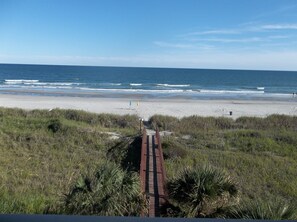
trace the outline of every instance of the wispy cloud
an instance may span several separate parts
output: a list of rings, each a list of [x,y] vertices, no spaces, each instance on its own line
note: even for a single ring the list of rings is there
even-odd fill
[[[266,30],[297,30],[297,24],[270,24],[266,25],[263,25],[259,28]]]
[[[195,46],[191,44],[186,44],[172,43],[160,41],[155,41],[154,44],[160,47],[172,48],[185,49],[193,48]]]
[[[269,36],[266,38],[271,39],[287,39],[291,37],[288,35],[272,35],[274,36]]]
[[[238,34],[242,33],[238,30],[220,29],[213,29],[215,30],[210,30],[202,31],[192,32],[181,35],[182,36],[187,37],[185,36],[189,36],[206,35],[219,34],[221,35],[234,34]]]
[[[297,30],[297,23],[293,23],[289,24],[290,23],[282,24],[260,24],[256,22],[247,22],[249,23],[242,24],[238,27],[233,29],[220,29],[204,30],[195,32],[187,33],[178,36],[184,38],[184,40],[188,40],[191,41],[197,37],[201,36],[206,36],[213,38],[213,41],[220,41],[221,38],[219,37],[228,35],[229,36],[233,36],[237,38],[244,35],[254,33],[273,32],[277,31],[281,34],[278,36],[285,36],[283,35],[287,33],[280,33],[282,32],[290,30]],[[249,38],[251,39],[233,40],[228,40],[225,42],[252,42],[259,41],[255,38]],[[277,38],[276,36],[275,39]],[[224,41],[223,39],[222,42]]]
[[[257,37],[253,37],[249,38],[202,38],[192,39],[192,41],[203,41],[212,42],[229,43],[245,43],[256,42],[265,41],[261,38]]]

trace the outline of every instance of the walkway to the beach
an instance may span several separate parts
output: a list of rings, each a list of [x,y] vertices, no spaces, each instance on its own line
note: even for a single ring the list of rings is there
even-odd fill
[[[166,201],[165,179],[166,179],[163,154],[161,145],[160,136],[158,131],[146,130],[143,134],[142,146],[141,155],[141,162],[140,173],[142,190],[145,194],[147,198],[148,202],[148,212],[142,216],[155,217],[160,216],[160,208]]]

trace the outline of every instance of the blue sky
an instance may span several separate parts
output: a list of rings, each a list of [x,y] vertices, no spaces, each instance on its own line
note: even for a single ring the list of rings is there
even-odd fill
[[[122,66],[171,67],[251,69],[288,70],[297,70],[297,0],[291,0],[96,0],[0,0],[0,63],[58,64]]]

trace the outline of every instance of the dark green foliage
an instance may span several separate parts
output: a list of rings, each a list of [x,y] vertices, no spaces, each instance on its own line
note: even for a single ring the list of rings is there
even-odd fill
[[[71,184],[76,181],[80,174],[99,164],[107,159],[107,150],[114,145],[118,141],[110,138],[113,132],[117,134],[122,138],[138,133],[138,118],[135,116],[117,116],[105,114],[95,114],[79,111],[54,109],[50,111],[46,110],[34,110],[28,111],[20,109],[12,109],[0,108],[0,195],[0,213],[64,213],[57,205],[60,199],[61,194],[67,192]],[[128,127],[123,128],[123,121]],[[99,118],[100,122],[94,122]],[[112,126],[107,129],[106,125]],[[137,128],[133,126],[137,123]]]
[[[241,117],[235,120],[230,118],[222,117],[214,118],[216,117],[205,117],[195,116],[185,117],[180,119],[169,116],[155,115],[150,118],[150,123],[154,126],[158,126],[161,130],[165,130],[174,131],[175,133],[188,134],[195,134],[196,130],[210,131],[215,130],[240,129],[268,130],[282,129],[293,130],[297,130],[297,116],[275,115],[271,115],[266,118],[252,117]]]
[[[276,115],[271,115],[266,118],[252,117],[241,117],[236,120],[236,123],[240,125],[240,126],[244,128],[255,129],[266,129],[264,130],[271,129],[286,129],[297,130],[297,118],[296,116],[292,116],[280,115],[274,114]]]
[[[258,152],[269,151],[273,151],[279,148],[275,141],[271,138],[270,138],[260,131],[246,130],[236,130],[238,131],[229,132],[225,134],[225,137],[229,143],[230,147],[246,152]]]
[[[177,125],[179,121],[178,118],[169,116],[159,115],[153,115],[149,120],[149,121],[152,126],[152,128],[159,128],[159,130],[172,130]]]
[[[138,137],[130,137],[124,138],[113,146],[107,151],[107,155],[110,160],[115,162],[121,165],[123,169],[128,169],[126,170],[138,172],[139,170],[140,164],[141,150],[141,146],[142,140],[140,136],[136,136]]]
[[[51,120],[49,123],[48,127],[47,128],[54,133],[55,133],[60,130],[61,130],[62,126],[62,124],[60,120],[56,119],[55,120]]]
[[[297,191],[296,187],[297,181],[297,120],[296,116],[273,115],[266,118],[246,117],[241,117],[236,120],[223,118],[201,117],[196,116],[173,120],[173,123],[167,123],[174,135],[163,138],[164,153],[171,151],[174,158],[165,158],[167,178],[170,180],[177,177],[177,171],[182,171],[186,166],[201,167],[206,164],[210,164],[220,169],[224,169],[236,181],[237,187],[241,194],[238,197],[239,204],[260,199],[268,203],[276,198],[282,201],[292,202],[293,206],[297,205]],[[204,214],[210,217],[225,217],[225,213],[228,212],[228,204],[210,213]],[[177,210],[169,211],[174,215],[183,215]],[[175,202],[174,206],[183,209],[183,204]],[[185,155],[175,155],[181,148],[185,153]],[[156,116],[151,120],[158,121],[163,117]]]
[[[107,128],[111,128],[115,127],[124,128],[132,127],[133,128],[138,129],[138,117],[134,116],[126,115],[122,116],[111,114],[91,114],[87,112],[83,111],[69,110],[64,110],[63,113],[65,118],[71,120],[84,122],[88,124],[95,125],[99,125]]]
[[[166,130],[173,131],[177,133],[188,134],[192,135],[193,133],[193,129],[197,129],[207,131],[215,129],[231,129],[235,127],[235,122],[231,119],[223,117],[216,118],[214,117],[205,117],[195,116],[185,117],[180,119],[173,117],[169,116],[155,115],[150,118],[150,122],[154,127],[158,126],[160,130]]]
[[[236,127],[236,125],[232,119],[224,117],[217,117],[219,118],[215,118],[215,126],[219,129],[223,129],[221,130],[227,129],[231,129]]]
[[[177,141],[173,139],[167,139],[165,138],[162,142],[162,146],[164,159],[177,158],[184,158],[187,154],[186,150],[184,149],[182,144],[181,144]]]
[[[207,216],[214,213],[217,209],[228,204],[228,201],[238,193],[235,183],[229,178],[231,177],[222,171],[209,166],[205,166],[203,167],[185,168],[177,174],[177,176],[168,181],[168,186],[169,196],[175,201],[180,204],[182,209],[187,217],[196,217]]]
[[[171,202],[166,202],[166,203],[162,205],[160,209],[160,213],[162,217],[171,217],[169,218],[176,217],[186,217],[185,212],[184,213],[180,207],[170,203]]]
[[[118,171],[103,170],[110,173],[119,174],[122,179],[129,180],[125,184],[134,184],[135,174],[124,171],[121,168],[131,171],[139,171],[139,158],[141,138],[134,136],[138,134],[139,121],[136,116],[119,116],[107,114],[95,114],[82,111],[54,109],[50,111],[46,110],[36,110],[28,111],[20,109],[0,109],[0,213],[65,213],[66,208],[58,206],[61,193],[67,193],[73,181],[80,181],[68,194],[69,201],[67,207],[67,213],[87,214],[90,209],[94,214],[105,215],[138,215],[141,207],[130,199],[130,194],[121,202],[116,194],[113,198],[102,195],[109,190],[102,192],[93,185],[104,181],[108,184],[108,180],[99,179],[95,172],[87,174],[79,180],[80,175],[99,164],[106,163],[106,159],[116,161]],[[293,214],[297,201],[297,117],[278,115],[273,115],[266,118],[242,117],[236,120],[227,118],[199,117],[195,116],[179,119],[173,117],[155,116],[150,119],[152,123],[162,129],[173,131],[173,135],[162,139],[163,145],[167,177],[171,182],[180,176],[179,172],[189,165],[192,169],[201,168],[206,164],[210,164],[227,172],[236,182],[236,187],[240,192],[235,202],[227,190],[221,195],[208,188],[203,200],[203,207],[199,206],[195,212],[194,204],[182,202],[179,203],[172,198],[170,204],[164,207],[163,215],[178,216],[182,217],[191,216],[243,218],[297,218]],[[108,206],[125,203],[129,199],[132,204],[125,208],[116,209]],[[279,197],[282,202],[293,202],[289,205],[283,204],[275,206],[269,201]],[[115,132],[121,135],[120,140],[110,140],[108,132]],[[242,209],[236,207],[237,211],[230,211],[230,205],[236,204],[237,199]],[[251,208],[246,202],[252,202],[257,207]],[[109,199],[103,207],[102,198]],[[75,206],[79,206],[80,212],[75,212]],[[112,183],[119,184],[117,180],[111,179]],[[120,187],[119,191],[124,193],[124,188]],[[86,196],[94,193],[99,194],[94,196]],[[269,213],[269,209],[273,209],[273,214]],[[101,203],[93,205],[93,201]],[[195,195],[196,201],[200,195]]]
[[[115,164],[110,162],[99,166],[97,170],[90,175],[81,177],[73,188],[65,198],[65,212],[69,214],[91,215],[114,216],[139,216],[144,209],[144,200],[140,193],[140,185],[139,176],[134,173],[129,173],[123,170]]]
[[[269,202],[261,200],[255,200],[244,203],[243,203],[235,207],[231,208],[230,212],[226,214],[226,217],[233,218],[241,219],[262,220],[285,220],[296,219],[296,208],[291,205],[284,202],[283,201],[275,200],[273,202]]]
[[[0,110],[0,116],[11,117],[36,118],[64,119],[77,122],[84,123],[91,125],[96,125],[108,128],[128,128],[139,129],[139,118],[135,115],[125,115],[103,114],[97,114],[79,110],[73,110],[53,109],[49,111],[47,110],[31,110],[29,111],[20,109],[2,108]]]

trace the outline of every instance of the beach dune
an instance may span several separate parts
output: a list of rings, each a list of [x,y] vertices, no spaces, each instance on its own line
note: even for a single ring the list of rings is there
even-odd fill
[[[154,114],[168,115],[181,118],[181,117],[194,115],[219,117],[221,116],[235,118],[243,116],[248,116],[265,117],[272,114],[297,115],[297,101],[270,101],[248,100],[200,100],[178,99],[143,99],[139,100],[122,98],[96,98],[74,97],[37,96],[17,95],[0,95],[0,106],[4,107],[30,109],[52,109],[57,108],[82,110],[96,113],[129,114],[135,114],[146,120]],[[233,115],[229,115],[231,111]]]

